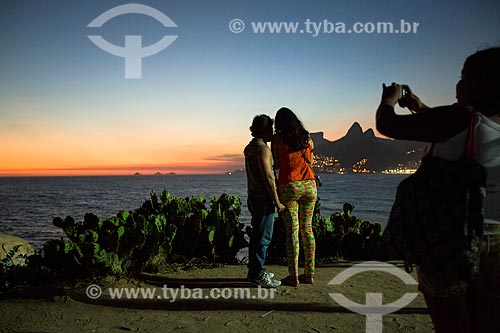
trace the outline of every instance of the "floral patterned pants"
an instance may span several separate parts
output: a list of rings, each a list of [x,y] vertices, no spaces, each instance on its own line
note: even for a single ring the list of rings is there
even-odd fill
[[[312,228],[312,219],[317,196],[317,190],[315,180],[307,180],[305,181],[297,181],[285,184],[279,185],[279,196],[282,203],[286,207],[283,214],[286,232],[286,243],[287,247],[289,276],[298,276],[298,261],[300,248],[299,245],[299,230],[301,235],[304,250],[305,264],[304,274],[313,274],[315,270],[315,240]]]

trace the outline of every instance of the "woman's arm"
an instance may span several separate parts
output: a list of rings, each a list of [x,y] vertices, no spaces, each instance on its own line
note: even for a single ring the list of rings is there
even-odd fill
[[[417,113],[408,115],[397,115],[394,110],[394,107],[397,102],[401,87],[394,84],[388,87],[384,85],[383,89],[382,100],[377,110],[376,117],[376,126],[378,131],[384,135],[395,139],[419,141],[430,142],[442,142],[457,134],[466,128],[470,122],[471,114],[468,109],[455,105],[445,106],[433,108],[422,107]]]
[[[311,148],[310,159],[311,167],[314,161],[314,153],[313,155],[314,147],[314,143],[312,139],[310,137],[309,140],[309,144]]]

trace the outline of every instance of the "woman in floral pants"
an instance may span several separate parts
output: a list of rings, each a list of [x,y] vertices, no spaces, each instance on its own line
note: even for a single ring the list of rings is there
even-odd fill
[[[285,206],[283,216],[285,221],[286,239],[288,258],[289,276],[282,280],[282,285],[297,286],[300,282],[314,284],[315,260],[315,240],[312,228],[312,219],[317,196],[317,191],[314,173],[311,166],[313,143],[308,132],[294,113],[289,108],[280,108],[276,114],[275,123],[276,134],[272,141],[272,150],[275,163],[275,169],[279,169],[278,191],[280,200]],[[298,275],[299,241],[299,232],[300,232],[304,249],[305,269],[303,275]]]

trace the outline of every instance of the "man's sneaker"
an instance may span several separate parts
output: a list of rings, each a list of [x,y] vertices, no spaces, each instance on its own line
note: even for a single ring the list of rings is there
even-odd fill
[[[273,274],[265,272],[261,277],[257,279],[253,279],[251,282],[256,285],[259,286],[267,288],[275,288],[281,285],[281,281],[272,279],[270,274]],[[275,274],[271,275],[274,276],[274,275]]]
[[[268,276],[271,280],[275,275],[275,274],[271,272],[264,272],[263,274]],[[251,282],[252,282],[256,279],[251,278],[247,276],[247,280]]]

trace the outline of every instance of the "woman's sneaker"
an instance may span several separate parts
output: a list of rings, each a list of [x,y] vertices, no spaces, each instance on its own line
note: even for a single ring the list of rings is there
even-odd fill
[[[260,278],[255,279],[251,280],[252,283],[258,286],[260,286],[266,288],[275,288],[281,285],[281,281],[277,280],[273,280],[272,277],[274,277],[274,274],[265,272]]]

